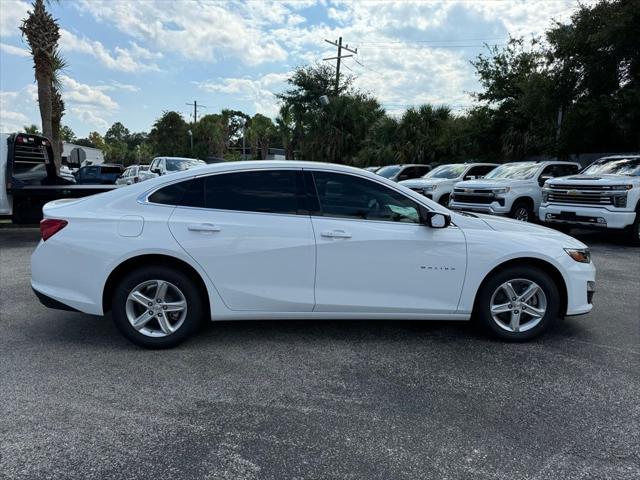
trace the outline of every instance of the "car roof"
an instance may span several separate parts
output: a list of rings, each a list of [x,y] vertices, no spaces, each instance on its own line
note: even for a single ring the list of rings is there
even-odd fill
[[[595,160],[597,162],[602,160],[623,159],[631,159],[640,158],[640,154],[631,154],[629,155],[613,155],[609,156],[601,157]]]

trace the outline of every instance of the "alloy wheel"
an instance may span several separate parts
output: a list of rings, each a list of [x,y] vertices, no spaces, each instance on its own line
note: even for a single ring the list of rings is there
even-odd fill
[[[515,211],[514,218],[515,219],[519,221],[528,222],[529,220],[529,212],[527,208],[525,207],[520,207]]]
[[[138,332],[149,337],[165,337],[175,332],[182,326],[187,314],[187,301],[181,290],[173,284],[164,280],[155,279],[141,283],[132,289],[126,300],[126,315],[129,322]]]
[[[518,278],[505,282],[496,289],[491,298],[490,305],[491,317],[500,328],[513,333],[524,332],[537,326],[544,318],[547,308],[547,298],[542,288],[536,283],[527,279]]]

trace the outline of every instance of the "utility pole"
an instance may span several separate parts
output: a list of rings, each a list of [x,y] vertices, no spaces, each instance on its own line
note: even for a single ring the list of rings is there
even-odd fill
[[[324,41],[338,48],[337,56],[323,59],[324,61],[337,60],[336,65],[336,74],[335,95],[338,96],[339,90],[339,81],[341,60],[342,58],[353,57],[353,55],[357,55],[357,49],[350,49],[347,43],[344,47],[342,44],[342,37],[339,38],[338,42],[334,41],[332,42],[326,39]],[[341,50],[346,50],[352,54],[343,55]]]
[[[197,122],[198,108],[207,108],[206,106],[197,104],[197,100],[193,100],[195,101],[192,103],[186,103],[186,105],[191,106],[193,106],[194,111],[193,112],[193,123],[194,127]]]

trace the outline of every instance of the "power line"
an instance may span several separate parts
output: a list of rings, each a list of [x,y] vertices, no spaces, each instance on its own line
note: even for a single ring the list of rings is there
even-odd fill
[[[198,108],[202,108],[206,109],[208,107],[204,105],[198,105],[197,100],[193,100],[195,101],[192,103],[186,103],[186,105],[191,106],[193,106],[193,124],[195,125],[197,122]]]
[[[331,45],[337,47],[337,56],[324,59],[323,60],[327,61],[336,59],[336,74],[335,95],[337,96],[339,93],[339,82],[340,72],[341,58],[352,57],[357,54],[357,48],[354,50],[349,48],[347,43],[344,47],[342,44],[342,37],[339,37],[338,42],[334,41],[332,42],[326,39],[324,40]],[[343,55],[341,50],[345,50],[351,53],[350,55]]]

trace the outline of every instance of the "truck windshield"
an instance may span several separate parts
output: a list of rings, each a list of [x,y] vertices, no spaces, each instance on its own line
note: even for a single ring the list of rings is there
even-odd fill
[[[187,170],[195,166],[203,164],[203,161],[193,160],[186,160],[170,159],[166,159],[166,171],[180,171]]]
[[[502,165],[493,170],[485,176],[485,179],[520,179],[524,180],[532,178],[535,174],[539,167],[539,164],[531,162],[523,162],[521,163],[511,163]]]
[[[634,157],[632,158],[628,158],[606,159],[598,160],[585,169],[582,173],[588,175],[611,174],[623,175],[640,176],[640,157]]]
[[[377,174],[382,176],[386,178],[390,178],[394,176],[395,174],[399,172],[400,168],[401,167],[393,165],[391,166],[386,166],[381,168],[375,172]]]
[[[466,165],[460,164],[455,164],[453,165],[442,165],[436,168],[422,177],[425,178],[433,178],[452,179],[460,177],[466,169]]]

